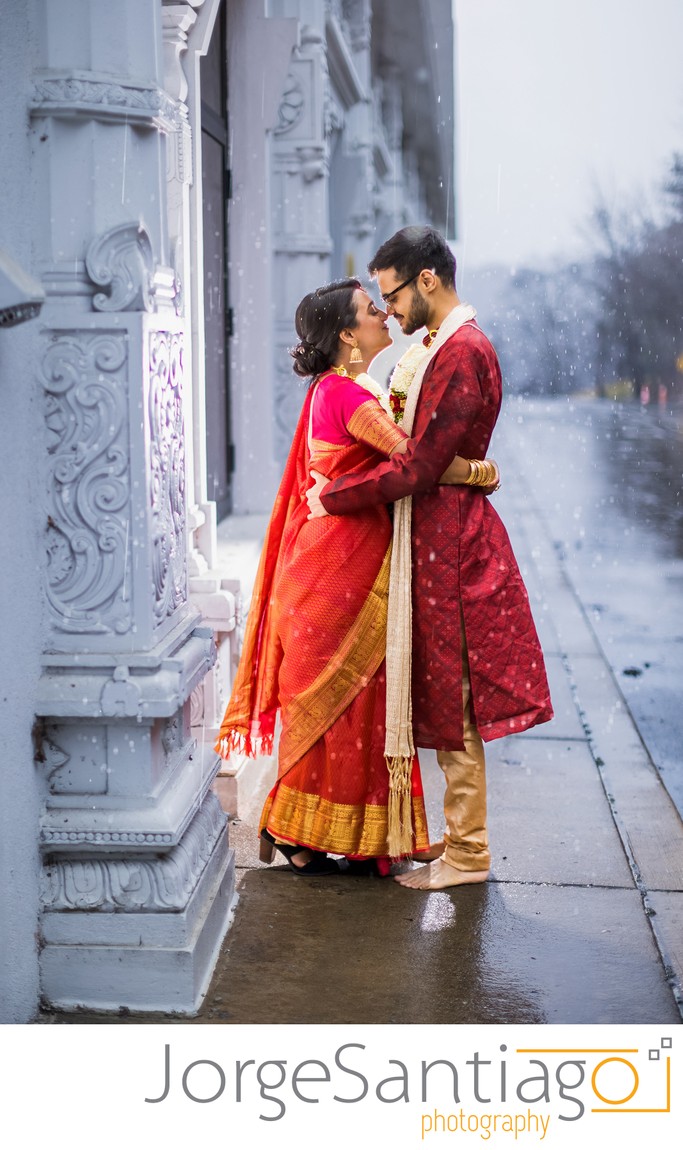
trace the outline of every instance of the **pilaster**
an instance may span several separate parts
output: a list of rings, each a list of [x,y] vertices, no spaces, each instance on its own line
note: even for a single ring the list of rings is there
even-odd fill
[[[39,381],[44,406],[45,484],[44,652],[35,730],[36,760],[45,778],[46,796],[39,834],[43,858],[41,979],[44,998],[57,1007],[194,1011],[200,1003],[228,918],[234,882],[224,814],[210,788],[219,762],[192,734],[192,697],[215,662],[214,636],[190,598],[188,571],[189,513],[194,506],[192,330],[186,320],[188,212],[183,190],[192,178],[192,140],[183,88],[162,79],[162,10],[158,0],[82,9],[63,0],[45,3],[45,62],[34,78],[31,108],[40,175],[48,192],[42,215],[45,290]],[[179,35],[189,28],[199,1],[174,14]]]
[[[218,0],[162,1],[165,88],[178,103],[178,126],[171,140],[167,170],[168,225],[174,270],[180,285],[181,306],[186,322],[186,360],[191,366],[193,385],[186,404],[188,567],[190,599],[212,631],[216,652],[216,662],[193,691],[191,709],[192,730],[205,755],[211,755],[233,674],[239,580],[229,580],[217,568],[216,541],[216,506],[207,496],[203,264],[200,59],[207,51],[218,12]]]
[[[302,25],[298,47],[293,52],[279,106],[277,125],[273,133],[271,160],[273,195],[273,226],[275,325],[274,356],[276,451],[281,465],[285,460],[302,403],[303,393],[292,372],[288,351],[294,341],[293,315],[297,304],[304,294],[330,278],[332,243],[329,227],[329,137],[334,125],[336,112],[330,98],[324,23],[321,13],[321,23]]]

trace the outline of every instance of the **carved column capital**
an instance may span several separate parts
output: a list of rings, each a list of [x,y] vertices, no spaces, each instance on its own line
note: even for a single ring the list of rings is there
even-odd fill
[[[169,2],[163,4],[162,15],[164,51],[164,85],[169,94],[184,104],[187,98],[188,84],[181,62],[181,57],[187,49],[188,33],[197,20],[196,4],[192,6],[188,3]]]

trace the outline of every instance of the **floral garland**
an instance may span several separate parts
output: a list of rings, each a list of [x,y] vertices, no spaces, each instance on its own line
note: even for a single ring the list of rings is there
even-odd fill
[[[391,415],[397,425],[402,424],[408,391],[412,383],[418,368],[431,349],[423,343],[417,343],[409,346],[396,364],[391,375],[388,394],[382,386],[368,374],[364,372],[350,378],[375,396],[387,413]],[[339,368],[334,368],[338,373],[342,374]]]
[[[403,420],[408,392],[418,368],[428,354],[430,349],[422,343],[415,343],[410,346],[398,361],[392,373],[390,381],[389,402],[392,415],[396,424],[400,425]]]
[[[390,398],[385,389],[367,373],[363,372],[355,376],[350,376],[356,383],[363,387],[379,400],[381,405],[388,414],[391,414],[390,402]]]

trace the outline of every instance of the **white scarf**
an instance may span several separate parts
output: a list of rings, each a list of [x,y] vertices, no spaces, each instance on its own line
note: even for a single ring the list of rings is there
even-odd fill
[[[385,754],[390,776],[388,849],[391,856],[397,858],[411,852],[413,835],[411,796],[412,761],[415,753],[412,728],[411,676],[412,672],[412,619],[411,550],[412,496],[407,496],[394,503],[393,535],[387,625],[386,674],[387,708],[386,721]],[[454,308],[443,321],[433,342],[418,365],[408,389],[402,425],[407,434],[411,434],[423,378],[433,357],[457,330],[476,316],[475,308],[462,302]],[[414,350],[410,348],[403,358],[415,358]],[[395,371],[401,371],[402,360],[398,361]]]

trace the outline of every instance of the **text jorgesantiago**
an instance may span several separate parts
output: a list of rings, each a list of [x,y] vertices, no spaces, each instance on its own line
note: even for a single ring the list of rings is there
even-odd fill
[[[237,1104],[248,1103],[257,1091],[267,1112],[258,1114],[263,1121],[277,1121],[285,1115],[288,1102],[354,1104],[374,1096],[380,1103],[434,1102],[442,1106],[445,1101],[501,1105],[516,1099],[525,1104],[555,1104],[559,1120],[575,1121],[583,1116],[586,1105],[576,1093],[585,1081],[586,1058],[571,1058],[549,1066],[539,1058],[527,1058],[522,1067],[518,1058],[512,1067],[505,1058],[486,1059],[477,1052],[459,1066],[445,1059],[408,1064],[396,1059],[388,1059],[386,1076],[371,1082],[369,1068],[363,1065],[365,1046],[359,1043],[345,1043],[335,1051],[332,1064],[317,1058],[303,1059],[289,1072],[287,1059],[269,1059],[259,1063],[252,1059],[222,1064],[210,1059],[195,1059],[179,1071],[172,1064],[171,1043],[164,1045],[163,1082],[161,1093],[144,1099],[148,1104],[163,1103],[178,1089],[193,1103],[233,1102]]]

